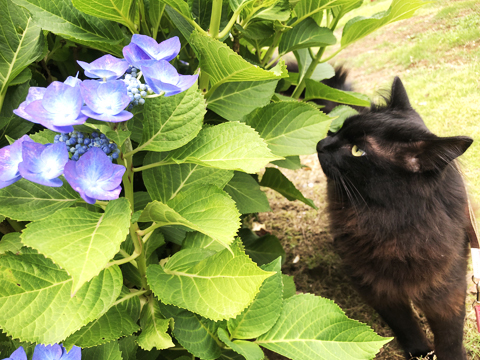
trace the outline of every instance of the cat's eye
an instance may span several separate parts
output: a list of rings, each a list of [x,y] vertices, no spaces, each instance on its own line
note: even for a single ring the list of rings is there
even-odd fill
[[[352,148],[352,155],[357,157],[362,156],[363,156],[367,153],[363,150],[358,148],[357,145],[353,145]]]

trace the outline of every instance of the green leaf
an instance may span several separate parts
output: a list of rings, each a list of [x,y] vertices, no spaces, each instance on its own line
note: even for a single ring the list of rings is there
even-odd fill
[[[329,114],[329,116],[334,117],[335,117],[330,126],[329,131],[333,132],[337,132],[342,126],[345,120],[350,117],[358,114],[358,111],[348,106],[336,106]]]
[[[81,356],[82,354],[82,360],[123,360],[121,351],[120,350],[118,342],[114,341],[115,342],[110,342],[103,345],[98,346],[90,348],[86,348],[82,349]]]
[[[23,84],[28,81],[32,78],[32,73],[30,69],[29,68],[25,68],[24,70],[11,81],[9,82],[9,86],[11,86]]]
[[[182,14],[185,18],[189,18],[193,20],[191,16],[190,8],[189,7],[187,1],[183,0],[162,0],[160,1],[170,6],[177,12],[180,14]]]
[[[282,262],[284,262],[286,258],[286,254],[284,249],[279,240],[276,236],[268,234],[261,237],[256,236],[250,229],[240,229],[239,235],[242,239],[245,249],[246,254],[255,262],[260,266],[271,262],[279,257],[282,257]]]
[[[185,146],[170,153],[168,157],[177,163],[193,163],[222,169],[233,170],[237,170],[249,173],[254,173],[258,171],[262,168],[270,161],[279,159],[279,157],[272,155],[265,142],[254,129],[242,123],[234,122],[229,122],[213,126],[204,128],[195,139]]]
[[[147,280],[153,292],[164,304],[174,304],[179,307],[187,309],[209,319],[216,320],[221,320],[234,317],[244,310],[253,300],[264,280],[275,273],[260,270],[245,254],[239,240],[231,245],[231,252],[226,249],[205,258],[205,254],[212,252],[202,249],[188,249],[179,251],[165,263],[161,265],[150,265],[147,270]]]
[[[104,270],[81,288],[74,297],[71,297],[72,280],[67,273],[42,255],[24,249],[23,255],[14,255],[9,253],[0,257],[0,322],[4,331],[14,338],[19,338],[24,341],[47,344],[52,343],[58,343],[87,323],[96,319],[105,313],[111,306],[117,298],[122,288],[122,275],[120,269],[116,266],[112,266]]]
[[[164,315],[174,319],[174,326],[173,331],[175,338],[180,344],[192,354],[202,359],[217,359],[220,355],[221,351],[220,342],[217,336],[217,330],[220,324],[183,309],[179,309],[178,307],[161,304],[161,310]]]
[[[341,44],[342,48],[366,36],[381,27],[399,20],[407,19],[413,16],[414,12],[427,3],[425,1],[417,0],[393,0],[388,10],[376,14],[370,17],[357,16],[347,22],[343,30]]]
[[[30,134],[29,137],[34,141],[41,144],[46,144],[55,142],[54,141],[54,137],[58,134],[48,129],[44,129],[44,130],[38,132],[34,134]]]
[[[195,29],[192,24],[193,20],[190,14],[185,16],[181,15],[181,13],[177,10],[172,7],[167,5],[165,8],[165,11],[170,19],[185,38],[189,40],[190,36]]]
[[[100,19],[83,13],[76,9],[70,0],[58,0],[54,1],[44,0],[12,0],[17,4],[24,7],[32,13],[35,23],[44,30],[47,30],[59,35],[66,39],[110,53],[113,55],[122,57],[122,50],[123,46],[120,43],[124,41],[124,37],[117,23]]]
[[[295,295],[296,293],[296,286],[294,282],[294,278],[295,277],[282,274],[283,290],[283,298],[286,299]]]
[[[21,242],[20,235],[21,234],[17,232],[13,232],[3,235],[3,236],[0,240],[0,255],[4,254],[8,251],[9,252],[16,253],[24,246]]]
[[[248,115],[246,119],[246,124],[253,127],[267,143],[269,148],[276,155],[283,156],[304,155],[316,153],[316,146],[319,140],[325,136],[330,125],[331,118],[313,107],[307,104],[299,102],[279,102],[272,103]]]
[[[189,187],[194,186],[214,185],[221,189],[230,181],[233,176],[233,171],[212,168],[198,165],[198,164],[178,164],[173,165],[164,165],[142,171],[142,176],[146,187],[152,199],[160,201],[165,203],[172,199],[181,191],[186,191]],[[159,162],[163,160],[167,154],[163,153],[154,153],[152,152],[147,154],[144,161],[144,165]]]
[[[315,209],[317,208],[312,200],[305,198],[301,192],[297,189],[292,182],[281,173],[281,171],[275,168],[266,168],[265,172],[260,183],[261,186],[265,186],[270,188],[278,192],[286,198],[291,201],[298,200]]]
[[[298,74],[292,73],[289,74],[289,81],[291,81],[296,85],[302,80],[306,72],[312,61],[312,59],[309,53],[308,49],[300,49],[293,52],[297,60],[299,70]],[[313,73],[309,79],[319,81],[331,78],[335,75],[335,71],[331,64],[325,63],[319,63],[316,67]]]
[[[302,168],[302,164],[301,164],[299,156],[289,156],[282,160],[278,160],[271,163],[273,164],[280,167],[292,170],[298,170]]]
[[[283,306],[283,288],[281,274],[281,258],[278,258],[271,263],[261,266],[266,271],[275,271],[276,274],[267,279],[262,285],[259,292],[255,298],[252,304],[248,307],[239,315],[234,319],[228,320],[228,328],[232,338],[243,339],[251,339],[257,337],[271,329],[274,325],[279,317]]]
[[[290,5],[289,0],[278,0],[269,6],[263,8],[256,12],[253,18],[257,19],[261,19],[275,21],[287,21],[290,17],[291,14],[290,9]]]
[[[235,174],[231,181],[226,185],[224,190],[229,194],[236,203],[236,205],[241,214],[255,213],[260,212],[267,212],[271,210],[266,194],[261,190],[257,181],[251,176],[242,172],[235,172]]]
[[[153,33],[152,37],[156,38],[155,34],[156,34],[160,26],[161,19],[163,15],[165,8],[165,3],[159,0],[150,0],[145,2],[145,10],[147,18],[151,27],[152,33]]]
[[[278,48],[279,54],[284,54],[288,52],[304,48],[317,47],[322,47],[332,45],[336,43],[336,39],[333,33],[333,31],[325,27],[319,27],[313,19],[307,18],[300,23],[291,30],[286,32],[282,37]]]
[[[25,99],[28,93],[29,86],[28,82],[20,85],[9,87],[6,94],[0,113],[0,148],[9,144],[6,138],[7,135],[15,139],[19,138],[28,132],[32,128],[34,124],[27,120],[21,118],[14,114],[13,110],[17,108]]]
[[[262,107],[268,104],[275,91],[278,80],[272,80],[268,81],[256,81],[230,82],[222,84],[209,94],[207,107],[229,121],[242,121],[245,116],[257,108]]]
[[[288,76],[286,70],[285,64],[281,62],[271,70],[267,71],[250,64],[226,45],[208,36],[204,36],[197,32],[193,32],[190,38],[190,43],[196,52],[200,61],[200,66],[202,70],[210,76],[211,85],[219,85],[226,82],[260,81],[267,80],[276,80]]]
[[[231,341],[229,338],[227,331],[220,327],[217,331],[218,336],[220,340],[233,350],[244,357],[247,360],[263,360],[265,355],[259,346],[252,342],[248,341],[239,340]]]
[[[135,24],[129,16],[133,0],[72,0],[73,5],[82,12],[96,17],[120,23],[135,30]]]
[[[79,195],[70,186],[63,178],[64,183],[62,187],[49,187],[37,184],[21,178],[20,180],[11,185],[0,190],[0,214],[15,220],[28,221],[40,220],[52,214],[58,210],[72,205],[79,199]]]
[[[189,90],[173,96],[167,97],[158,97],[147,101],[144,108],[143,131],[142,142],[136,150],[149,150],[159,152],[176,149],[186,144],[194,138],[202,128],[203,118],[206,112],[204,99],[196,86],[192,86]]]
[[[233,242],[235,234],[240,225],[239,214],[234,202],[225,192],[214,186],[194,186],[185,191],[181,192],[171,200],[165,204],[157,201],[154,201],[147,206],[138,221],[145,222],[154,221],[157,226],[176,225],[181,225],[200,232],[211,237],[226,247]]]
[[[184,240],[182,245],[182,249],[198,248],[203,249],[210,250],[216,252],[221,251],[225,249],[225,247],[208,236],[199,232],[188,232]]]
[[[43,53],[44,42],[42,30],[37,24],[34,24],[28,13],[19,8],[9,0],[0,0],[0,14],[2,14],[2,30],[0,33],[0,47],[1,51],[0,64],[0,94],[5,94],[10,82],[16,78],[28,65],[36,60]]]
[[[359,93],[351,92],[344,91],[332,88],[320,82],[315,81],[307,78],[306,83],[306,87],[305,100],[307,101],[313,99],[323,99],[350,105],[362,106],[366,107],[370,106],[370,102],[369,98],[365,95]]]
[[[318,25],[320,25],[323,17],[323,13],[322,10],[339,6],[348,5],[354,2],[356,2],[359,0],[301,0],[295,5],[294,11],[298,19],[304,19],[310,17],[316,21]]]
[[[129,336],[123,338],[118,341],[120,350],[122,352],[122,356],[123,360],[135,360],[137,359],[136,354],[138,349],[138,345],[136,341],[136,336]]]
[[[120,243],[124,241],[128,232],[130,223],[130,208],[129,201],[125,198],[119,198],[108,203],[104,214],[94,213],[82,208],[62,209],[45,219],[28,224],[22,235],[22,242],[26,245],[36,249],[66,270],[73,277],[72,294],[76,293],[85,283],[89,281],[102,270],[120,249]]]
[[[148,302],[143,308],[140,320],[142,331],[137,340],[138,344],[142,349],[150,351],[154,347],[159,350],[160,350],[176,346],[172,341],[171,337],[166,333],[169,327],[170,319],[166,319],[162,316],[158,302],[152,298]]]
[[[136,322],[138,318],[140,310],[140,301],[138,297],[133,297],[116,305],[111,307],[104,315],[86,325],[63,341],[63,345],[68,349],[75,345],[83,348],[87,348],[104,344],[121,337],[130,335],[140,329]],[[128,288],[124,287],[117,301],[130,293]]]
[[[255,342],[264,347],[294,360],[302,360],[306,359],[317,360],[324,360],[328,353],[328,359],[337,360],[372,359],[381,347],[392,338],[383,338],[374,333],[371,328],[357,321],[348,319],[343,312],[333,301],[309,294],[302,294],[293,296],[285,300],[283,310],[277,322],[271,330],[258,338]]]

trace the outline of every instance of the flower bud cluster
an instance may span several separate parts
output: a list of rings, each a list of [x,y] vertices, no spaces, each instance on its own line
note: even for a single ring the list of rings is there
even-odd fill
[[[127,94],[130,98],[130,103],[127,107],[127,111],[138,105],[144,105],[146,96],[154,94],[153,90],[147,84],[143,84],[138,78],[138,69],[134,67],[130,67],[126,74],[124,75],[123,80],[127,86]]]
[[[100,134],[98,130],[93,132],[89,135],[78,131],[74,131],[67,134],[60,134],[55,136],[54,143],[63,142],[67,145],[67,149],[71,155],[70,159],[76,161],[91,148],[95,147],[99,148],[107,155],[110,160],[117,159],[120,153],[120,151],[115,143],[110,141],[104,134]]]

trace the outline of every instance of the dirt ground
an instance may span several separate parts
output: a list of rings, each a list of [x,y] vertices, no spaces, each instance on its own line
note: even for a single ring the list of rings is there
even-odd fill
[[[301,156],[301,163],[307,166],[299,171],[281,170],[307,198],[312,199],[319,210],[315,210],[298,201],[291,202],[271,190],[266,189],[273,212],[258,214],[258,225],[279,238],[287,253],[287,258],[282,270],[286,274],[293,275],[298,292],[311,293],[332,299],[342,308],[349,317],[368,324],[381,336],[393,336],[391,331],[377,314],[360,300],[349,283],[340,266],[340,260],[333,250],[333,243],[328,228],[325,209],[326,181],[316,155]],[[397,69],[388,68],[373,72],[358,67],[351,70],[349,77],[356,91],[366,93],[377,90],[394,78]],[[372,52],[372,57],[379,40],[371,35],[342,52],[339,58],[348,65],[347,59],[355,57],[358,53]],[[396,360],[405,359],[395,339],[382,348],[375,359],[380,360]],[[475,318],[473,310],[467,307],[467,321],[471,328]],[[433,337],[425,320],[420,313],[419,318],[428,336]],[[385,40],[393,42],[402,37],[398,32],[391,30],[392,37]],[[268,359],[285,359],[285,358],[269,352]],[[473,299],[473,286],[468,290],[472,293],[467,300],[471,305]],[[416,23],[428,26],[428,17]],[[394,29],[406,25],[401,22],[390,26]],[[469,359],[478,359],[475,355],[470,355]]]

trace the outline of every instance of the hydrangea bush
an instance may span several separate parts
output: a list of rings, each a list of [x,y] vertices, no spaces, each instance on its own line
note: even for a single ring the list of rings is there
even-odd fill
[[[174,359],[264,359],[263,347],[292,359],[371,359],[388,340],[377,335],[368,326],[347,318],[332,301],[309,294],[296,294],[293,278],[280,274],[285,253],[274,235],[258,236],[247,227],[252,214],[271,210],[260,186],[272,188],[291,200],[299,200],[314,207],[278,168],[300,169],[300,155],[315,153],[315,144],[324,137],[334,119],[336,128],[354,110],[344,105],[327,115],[311,100],[320,99],[367,107],[370,101],[364,95],[333,89],[319,82],[335,75],[328,61],[348,45],[391,22],[410,17],[423,3],[419,0],[393,0],[388,10],[370,18],[358,17],[347,22],[342,33],[334,32],[340,19],[363,2],[358,0],[0,0],[0,52],[0,358],[19,360],[34,359],[95,360]],[[298,63],[298,73],[288,73],[282,57],[292,51]],[[294,88],[291,97],[283,95],[288,88]]]

